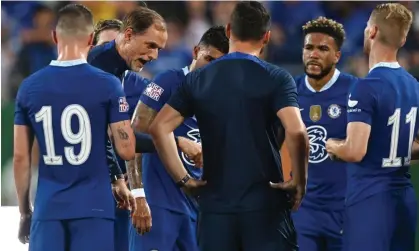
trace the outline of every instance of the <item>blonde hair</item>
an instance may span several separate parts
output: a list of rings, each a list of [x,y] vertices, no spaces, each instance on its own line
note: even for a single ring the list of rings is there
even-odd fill
[[[403,46],[406,40],[406,37],[410,29],[412,22],[413,18],[413,14],[408,8],[403,5],[399,3],[384,3],[376,6],[371,15],[370,19],[373,24],[377,25],[380,32],[378,39],[383,43],[392,47],[399,48]]]
[[[326,18],[321,16],[316,19],[309,21],[304,25],[302,27],[303,32],[304,36],[311,33],[322,33],[330,36],[334,38],[335,41],[338,48],[339,49],[340,49],[345,39],[345,31],[343,25],[331,19]]]

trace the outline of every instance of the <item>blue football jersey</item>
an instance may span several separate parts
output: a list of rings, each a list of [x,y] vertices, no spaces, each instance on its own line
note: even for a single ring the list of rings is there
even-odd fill
[[[143,154],[143,181],[147,198],[149,204],[164,208],[178,212],[187,214],[196,219],[197,213],[197,209],[195,201],[183,193],[168,174],[157,153]],[[180,70],[170,70],[157,75],[153,80],[146,88],[141,96],[140,101],[158,112],[162,108],[185,78],[185,76],[188,72],[188,68],[186,67]],[[196,142],[200,142],[200,135],[197,123],[195,118],[185,118],[184,122],[174,131],[175,136],[181,136],[187,138]],[[200,179],[202,174],[202,168],[196,168],[194,164],[183,152],[179,151],[179,155],[189,174],[195,178]]]
[[[129,106],[128,111],[130,118],[132,118],[137,104],[142,93],[144,89],[150,82],[150,80],[142,77],[134,72],[130,71],[125,71],[122,81],[122,86],[126,96],[126,100]],[[118,162],[121,169],[124,174],[126,172],[126,168],[125,161],[118,156],[117,155]]]
[[[271,209],[276,210],[289,206],[285,193],[281,190],[271,188],[268,182],[282,182],[283,178],[279,152],[279,146],[275,135],[278,119],[276,115],[278,111],[285,107],[298,107],[297,92],[295,81],[288,72],[281,68],[268,63],[254,56],[235,51],[215,60],[209,64],[188,74],[183,82],[167,103],[186,118],[196,116],[199,126],[204,158],[204,168],[203,179],[208,183],[200,191],[198,201],[200,208],[200,212],[223,213],[232,213]]]
[[[25,79],[20,88],[16,100],[15,125],[25,125],[31,127],[39,143],[40,154],[38,186],[35,203],[34,220],[50,220],[95,217],[114,218],[114,209],[106,157],[107,124],[130,119],[125,109],[126,104],[125,95],[119,80],[110,74],[104,72],[90,65],[84,60],[74,60],[72,61],[54,61],[48,66]]]
[[[329,82],[317,93],[308,83],[307,76],[303,76],[296,78],[297,89],[298,87],[300,109],[303,120],[306,126],[310,144],[310,149],[308,175],[307,193],[303,201],[303,206],[306,206],[321,210],[325,209],[330,210],[343,210],[346,190],[346,162],[332,161],[329,157],[326,150],[325,143],[328,138],[337,138],[342,139],[346,138],[346,126],[347,122],[346,109],[347,98],[350,86],[354,83],[357,78],[347,74],[339,72],[336,68],[333,76]]]
[[[411,147],[419,126],[417,112],[419,105],[419,83],[406,70],[400,67],[398,63],[379,63],[372,68],[365,79],[360,79],[353,87],[348,98],[348,122],[362,122],[370,125],[371,129],[367,152],[361,162],[348,164],[348,172],[347,205],[353,204],[370,196],[378,193],[411,186],[409,170],[410,164]]]
[[[96,46],[92,48],[89,52],[87,61],[92,65],[104,71],[112,74],[122,80],[126,70],[129,70],[129,68],[125,61],[119,54],[116,48],[115,40],[111,41],[111,42]]]

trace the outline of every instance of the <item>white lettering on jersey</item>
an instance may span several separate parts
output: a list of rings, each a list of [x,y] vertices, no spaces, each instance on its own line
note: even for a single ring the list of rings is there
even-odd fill
[[[156,101],[158,101],[159,100],[161,96],[164,91],[164,89],[158,85],[154,83],[150,83],[147,87],[144,92],[145,95]]]
[[[129,110],[129,105],[127,101],[126,102],[126,97],[119,97],[118,101],[119,105],[119,112],[124,113],[124,112],[128,112]]]
[[[309,163],[320,163],[327,159],[329,157],[328,156],[325,145],[326,145],[327,131],[323,126],[317,125],[312,125],[307,128],[307,130],[310,146]]]
[[[191,129],[191,130],[187,132],[187,137],[191,140],[199,144],[201,143],[201,141],[199,129]],[[191,160],[189,159],[187,155],[182,152],[181,153],[181,157],[184,162],[189,165],[194,166],[195,166],[195,163]]]
[[[358,103],[358,101],[349,99],[351,98],[351,95],[349,95],[348,102],[348,106],[352,108],[353,107],[355,107]]]

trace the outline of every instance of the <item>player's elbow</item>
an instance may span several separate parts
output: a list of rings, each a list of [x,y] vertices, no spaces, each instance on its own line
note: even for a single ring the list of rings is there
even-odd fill
[[[13,159],[13,163],[14,169],[21,169],[25,167],[30,167],[30,156],[27,154],[14,153]]]
[[[123,160],[128,161],[133,160],[135,157],[135,148],[125,149],[122,151],[118,151],[117,149],[118,154]]]
[[[285,134],[286,135],[285,138],[289,137],[291,139],[303,139],[304,137],[304,141],[308,144],[308,137],[306,128],[303,126],[299,126],[301,127],[290,128],[286,129]]]
[[[116,150],[118,154],[119,157],[126,161],[129,161],[134,159],[135,157],[135,140],[132,136],[132,139],[127,142],[116,142]]]
[[[366,149],[364,150],[361,148],[357,148],[359,149],[351,149],[349,154],[348,155],[346,159],[347,162],[361,162],[364,157],[365,157],[366,153]]]
[[[163,132],[163,128],[161,123],[157,123],[155,119],[150,126],[149,128],[149,132],[153,139],[158,138],[161,133]]]

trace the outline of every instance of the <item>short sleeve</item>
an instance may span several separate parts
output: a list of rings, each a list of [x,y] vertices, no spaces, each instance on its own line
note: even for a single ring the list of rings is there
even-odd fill
[[[109,83],[111,88],[110,88],[108,113],[109,123],[113,123],[122,121],[126,120],[130,120],[129,113],[129,105],[126,99],[121,82],[115,77],[113,76],[106,79],[111,83]]]
[[[177,79],[173,71],[167,71],[157,75],[147,86],[144,90],[140,98],[140,101],[154,110],[159,111],[169,99],[171,95],[171,87]]]
[[[350,92],[348,97],[347,108],[347,119],[348,123],[353,122],[363,122],[367,124],[371,125],[373,112],[375,107],[376,101],[376,93],[370,85],[373,80],[369,79],[360,79],[353,85]]]
[[[191,73],[187,75],[185,79],[180,85],[171,97],[167,103],[169,105],[176,110],[184,117],[191,117],[194,115],[193,104],[192,94],[190,89],[190,85],[191,77],[194,73]]]
[[[299,107],[298,103],[298,99],[296,83],[292,77],[287,71],[280,69],[275,69],[272,73],[273,78],[276,86],[274,90],[273,97],[273,101],[272,103],[274,111],[276,112],[286,107]]]
[[[30,121],[29,117],[28,108],[25,102],[27,100],[26,93],[26,84],[22,83],[18,91],[15,103],[14,124],[17,125],[24,125],[28,126],[30,125]]]

